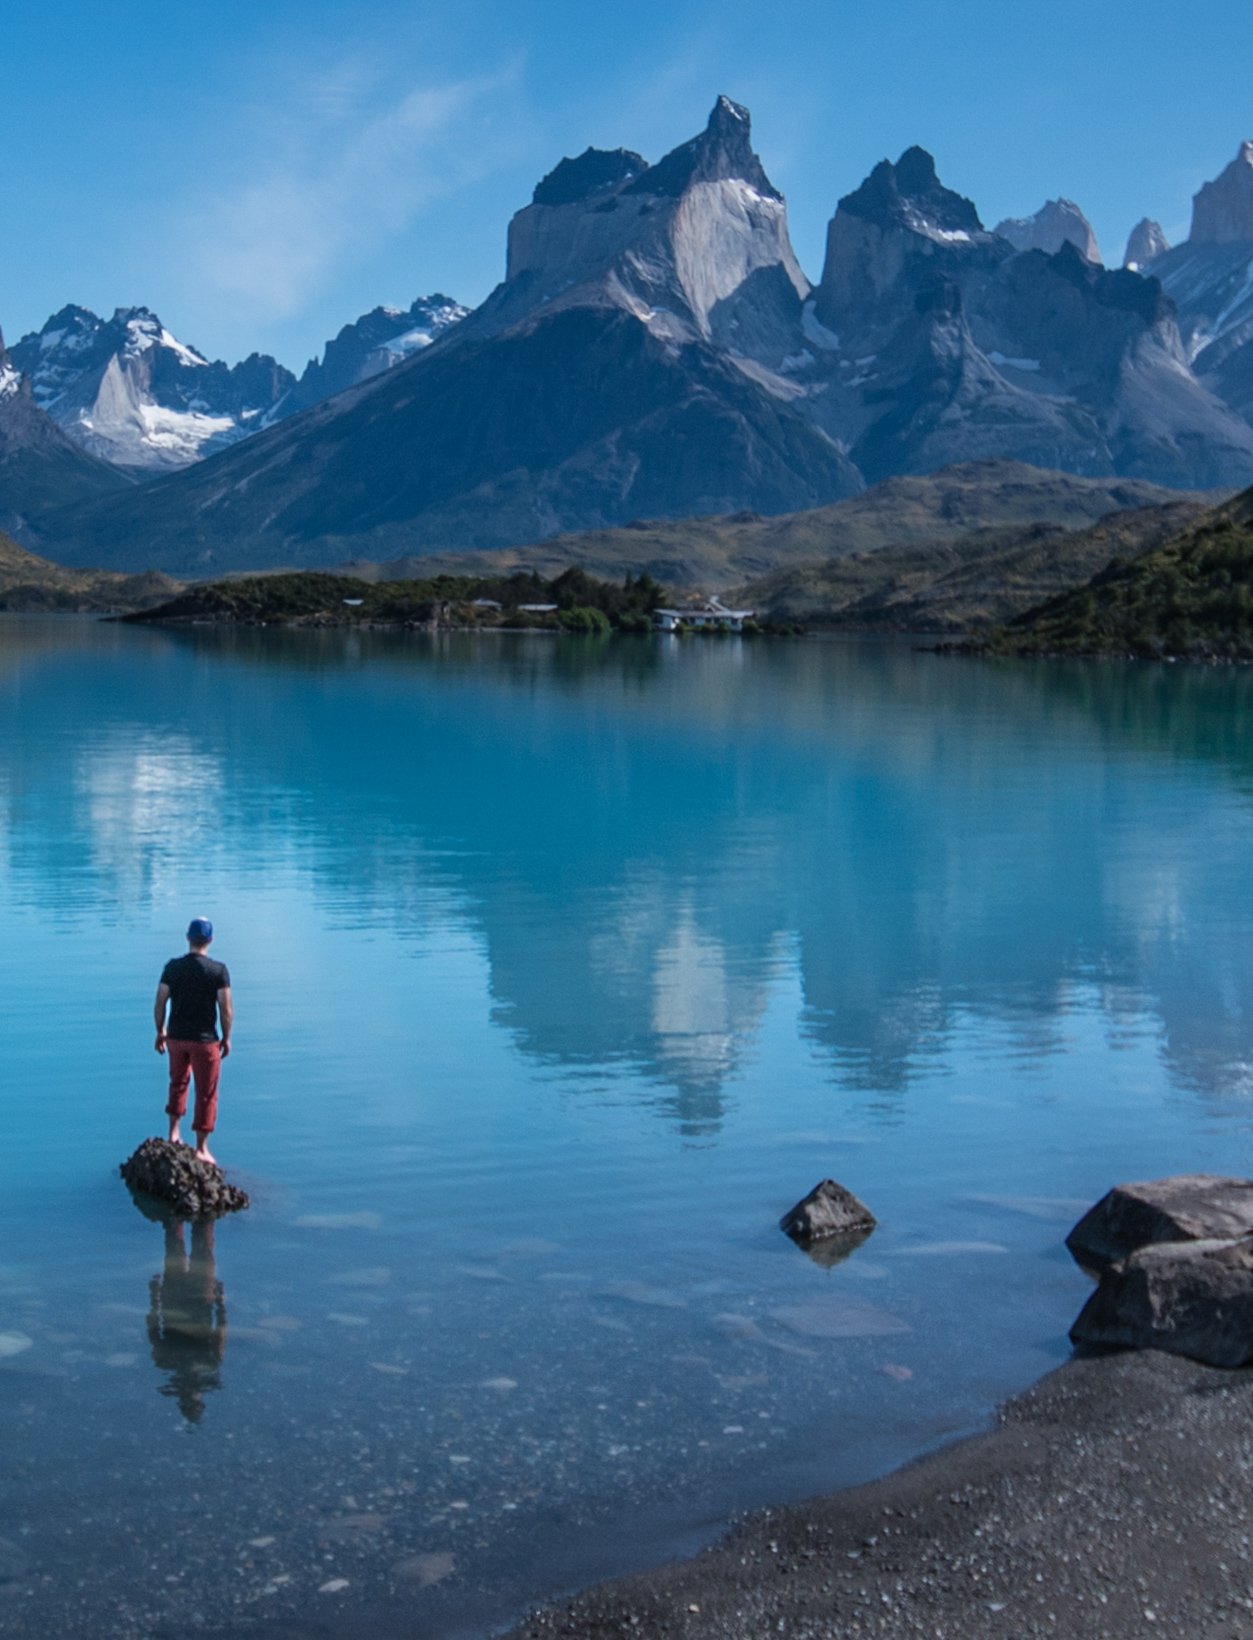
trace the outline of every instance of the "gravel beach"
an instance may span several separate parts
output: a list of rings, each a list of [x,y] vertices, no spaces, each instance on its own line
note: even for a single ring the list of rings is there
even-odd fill
[[[749,1517],[695,1559],[600,1586],[531,1617],[508,1640],[547,1640],[551,1637],[678,1636],[701,1640],[788,1635],[800,1640],[921,1636],[934,1640],[1027,1640],[1034,1636],[1110,1638],[1151,1635],[1223,1640],[1253,1638],[1253,1371],[1225,1372],[1154,1352],[1074,1359],[1002,1408],[994,1431],[955,1444],[867,1486]]]

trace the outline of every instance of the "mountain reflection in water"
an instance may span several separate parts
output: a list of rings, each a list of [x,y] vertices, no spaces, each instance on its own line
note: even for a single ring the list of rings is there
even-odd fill
[[[132,1633],[203,1627],[205,1588],[231,1591],[224,1621],[320,1628],[334,1608],[363,1633],[490,1632],[556,1589],[666,1556],[733,1511],[867,1478],[966,1428],[1059,1359],[1088,1285],[1061,1250],[1067,1225],[1117,1178],[1237,1167],[1249,1133],[1253,1025],[1253,675],[1244,670],[951,661],[885,643],[519,639],[127,628],[0,617],[0,981],[6,1000],[0,1147],[9,1165],[0,1289],[0,1438],[8,1467],[0,1539],[21,1540],[33,1578],[5,1586],[5,1633],[100,1638],[121,1611]],[[254,1202],[217,1230],[145,1223],[124,1199],[115,1164],[165,1121],[163,1064],[152,1052],[150,997],[191,913],[212,915],[238,1008],[213,1148]],[[872,1239],[826,1269],[777,1230],[779,1215],[826,1175],[852,1187],[879,1220]],[[214,1255],[229,1248],[230,1334]],[[369,1601],[397,1601],[391,1630],[366,1615]],[[174,1573],[151,1576],[154,1542]]]
[[[656,1106],[692,1135],[713,1131],[782,966],[798,965],[807,1033],[846,1083],[891,1100],[944,1044],[957,1009],[1001,1018],[1031,1053],[1046,1052],[1068,986],[1096,985],[1114,1028],[1129,998],[1152,999],[1175,1076],[1208,1096],[1247,1090],[1253,945],[1225,934],[1214,908],[1249,903],[1253,860],[1229,825],[1229,796],[1253,786],[1252,679],[1247,671],[944,661],[894,646],[657,641],[594,643],[241,631],[111,632],[100,627],[93,665],[52,643],[8,653],[9,670],[56,669],[56,686],[30,695],[84,726],[76,737],[50,730],[0,747],[0,765],[18,893],[56,897],[61,918],[110,898],[141,907],[188,848],[233,857],[245,875],[294,856],[340,920],[408,929],[442,906],[484,942],[496,1019],[528,1055],[574,1068],[627,1060],[646,1074]],[[1151,828],[1136,825],[1133,791],[1151,763],[1164,793]],[[53,804],[62,824],[37,825]]]

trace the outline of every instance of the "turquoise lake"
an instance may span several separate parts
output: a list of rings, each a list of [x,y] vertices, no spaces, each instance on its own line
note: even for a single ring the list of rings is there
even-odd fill
[[[1077,1215],[1118,1179],[1253,1167],[1253,674],[1246,670],[977,662],[875,643],[144,630],[91,621],[0,617],[0,1454],[0,1632],[7,1636],[482,1635],[578,1584],[694,1549],[738,1511],[860,1481],[989,1420],[997,1402],[1068,1357],[1067,1329],[1089,1288],[1062,1245]],[[204,913],[232,975],[238,1016],[214,1149],[254,1206],[192,1237],[141,1212],[116,1165],[164,1120],[163,1062],[152,1053],[151,996],[190,916]],[[823,1269],[776,1229],[780,1214],[828,1175],[870,1204],[880,1227],[846,1262]]]

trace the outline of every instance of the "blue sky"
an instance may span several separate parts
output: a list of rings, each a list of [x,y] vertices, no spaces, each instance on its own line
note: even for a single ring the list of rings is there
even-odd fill
[[[789,204],[793,240],[805,271],[817,279],[829,214],[877,160],[918,141],[935,153],[943,180],[973,198],[988,224],[1062,194],[1076,199],[1094,221],[1106,259],[1117,263],[1134,220],[1156,215],[1172,239],[1186,235],[1191,195],[1253,132],[1253,9],[1215,0],[1047,0],[795,0],[777,8],[742,0],[638,0],[626,7],[577,0],[461,0],[436,6],[385,0],[161,0],[47,0],[8,8],[0,28],[0,180],[6,254],[0,262],[0,325],[13,340],[69,300],[109,313],[116,305],[148,304],[186,341],[232,361],[256,348],[298,369],[344,323],[378,302],[401,304],[435,289],[477,303],[502,274],[507,219],[556,160],[591,145],[635,147],[652,160],[699,128],[722,90],[751,107],[756,146]]]

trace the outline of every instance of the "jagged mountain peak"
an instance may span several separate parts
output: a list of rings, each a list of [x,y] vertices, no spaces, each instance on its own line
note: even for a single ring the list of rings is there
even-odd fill
[[[717,329],[731,351],[774,369],[793,353],[800,302],[810,290],[789,243],[784,198],[770,182],[752,146],[750,115],[725,95],[717,100],[703,130],[650,167],[630,150],[588,150],[577,160],[563,160],[539,185],[531,203],[516,213],[509,227],[506,280],[471,319],[466,333],[484,337],[530,319],[551,304],[621,308],[671,343],[711,337]]]
[[[441,292],[415,299],[408,309],[380,305],[341,328],[336,337],[327,342],[322,358],[310,360],[301,377],[267,418],[271,423],[296,413],[402,363],[438,340],[442,334],[465,318],[469,310]]]
[[[589,147],[576,158],[564,158],[535,187],[532,203],[544,206],[559,206],[579,203],[615,193],[625,184],[640,176],[648,167],[642,156],[624,148],[606,150]]]
[[[1216,179],[1204,184],[1194,197],[1189,244],[1223,244],[1253,241],[1253,140],[1246,139],[1240,145],[1235,157]]]
[[[1094,230],[1082,209],[1074,201],[1064,198],[1049,200],[1031,217],[1003,219],[993,231],[1021,251],[1036,249],[1053,255],[1067,243],[1073,245],[1089,262],[1100,263],[1102,259]]]
[[[908,147],[895,164],[886,159],[877,164],[860,187],[839,201],[837,212],[855,216],[882,226],[904,228],[940,239],[953,240],[970,239],[985,232],[973,202],[941,184],[932,154],[919,146]]]
[[[78,446],[112,465],[135,472],[171,470],[185,465],[254,429],[276,401],[292,386],[294,378],[272,359],[256,356],[233,368],[210,360],[172,334],[153,310],[143,305],[119,306],[106,321],[87,308],[70,304],[51,317],[39,332],[24,336],[13,350],[13,364],[27,376],[36,402]]]
[[[1123,265],[1127,270],[1138,271],[1168,251],[1170,247],[1161,225],[1157,221],[1145,217],[1140,220],[1132,230],[1128,240]]]
[[[733,180],[743,182],[768,199],[782,201],[782,195],[771,183],[751,142],[751,117],[748,110],[725,95],[719,95],[703,131],[675,149],[629,184],[625,192],[660,197],[680,197],[692,184]]]

